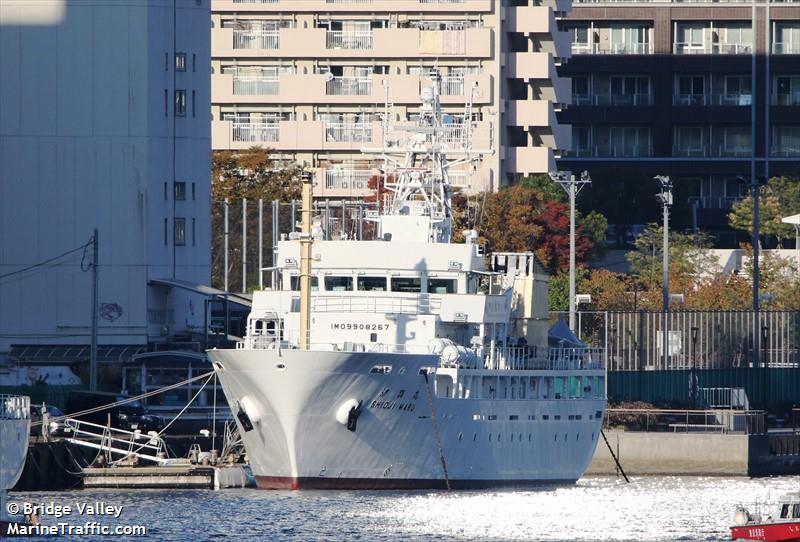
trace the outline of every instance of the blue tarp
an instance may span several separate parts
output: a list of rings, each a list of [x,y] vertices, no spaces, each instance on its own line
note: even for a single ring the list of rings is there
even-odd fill
[[[568,325],[561,317],[550,329],[548,333],[548,345],[551,347],[584,347],[586,346],[570,329]]]

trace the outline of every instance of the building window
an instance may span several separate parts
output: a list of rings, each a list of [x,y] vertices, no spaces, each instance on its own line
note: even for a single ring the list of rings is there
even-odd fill
[[[703,76],[693,75],[679,75],[676,80],[676,94],[673,101],[677,105],[704,105],[706,101],[705,98],[705,80]]]
[[[175,89],[175,100],[174,104],[175,112],[175,116],[181,116],[181,117],[186,115],[186,91],[182,89]]]
[[[186,53],[175,53],[175,70],[182,72],[186,71]]]
[[[572,100],[574,105],[591,105],[590,86],[589,76],[575,76],[571,78],[572,80]]]
[[[752,99],[751,84],[751,80],[750,76],[736,75],[734,76],[725,76],[725,91],[723,103],[731,105],[738,105],[747,106],[751,105]]]
[[[182,201],[186,199],[186,182],[174,182],[174,199],[177,201]]]
[[[704,134],[704,130],[702,126],[677,126],[675,129],[675,140],[673,152],[673,156],[706,156],[706,146]]]
[[[650,101],[650,82],[648,77],[644,76],[612,76],[610,80],[610,105],[649,105]]]
[[[723,143],[720,155],[725,156],[732,156],[741,157],[751,155],[751,132],[749,126],[744,125],[742,126],[727,126],[723,127]]]
[[[591,131],[590,126],[584,125],[573,125],[572,132],[572,151],[574,155],[580,157],[587,156],[591,156]]]
[[[192,217],[192,246],[196,246],[196,219]]]
[[[679,23],[675,22],[675,36],[673,50],[674,54],[703,54],[709,52],[705,50],[705,23]]]
[[[571,48],[573,53],[580,54],[592,53],[592,32],[588,26],[583,25],[574,27],[571,30],[572,43]]]
[[[800,105],[800,76],[780,76],[776,78],[773,102],[776,105]]]
[[[610,54],[650,54],[649,39],[649,27],[641,26],[611,26],[610,31],[611,39]]]
[[[800,156],[800,126],[783,125],[781,126],[774,126],[772,130],[772,145],[771,150],[773,156],[791,157]]]
[[[785,22],[773,22],[773,54],[800,54],[800,23],[793,21]]]
[[[174,245],[179,246],[184,246],[186,243],[186,223],[185,218],[174,218]]]

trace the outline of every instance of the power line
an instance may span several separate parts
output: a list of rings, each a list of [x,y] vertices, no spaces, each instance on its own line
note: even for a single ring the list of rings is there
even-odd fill
[[[83,245],[49,259],[15,271],[0,275],[0,280],[12,276],[33,270],[45,266],[70,254],[83,250],[90,245],[93,241],[91,240]]]

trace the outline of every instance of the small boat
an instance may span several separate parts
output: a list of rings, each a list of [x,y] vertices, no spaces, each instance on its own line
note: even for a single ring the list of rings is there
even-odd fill
[[[752,514],[745,508],[741,506],[737,508],[735,519],[735,526],[731,527],[731,536],[733,540],[745,540],[775,542],[783,542],[800,541],[800,493],[793,493],[782,497],[779,502],[778,517],[774,519],[770,514],[764,515],[758,512]]]

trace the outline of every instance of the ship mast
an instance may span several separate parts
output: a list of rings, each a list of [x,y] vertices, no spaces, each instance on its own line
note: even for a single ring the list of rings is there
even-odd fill
[[[382,175],[388,194],[377,219],[381,236],[401,234],[405,240],[410,240],[415,230],[409,224],[419,225],[423,223],[425,227],[420,226],[419,236],[428,242],[449,243],[452,235],[453,221],[449,175],[451,168],[466,164],[471,166],[481,155],[490,154],[491,150],[473,150],[471,145],[472,101],[476,88],[469,89],[462,122],[444,122],[440,99],[441,75],[435,68],[429,75],[430,85],[422,88],[420,112],[415,124],[392,126],[390,120],[389,90],[387,86],[386,107],[383,122],[384,145],[378,149],[362,149],[366,153],[373,153],[383,160]]]
[[[299,350],[309,350],[310,316],[310,296],[311,290],[310,286],[311,272],[311,252],[313,240],[311,235],[312,193],[312,181],[310,175],[304,175],[302,179],[302,189],[301,232],[300,236],[301,250],[300,285],[300,327]]]

